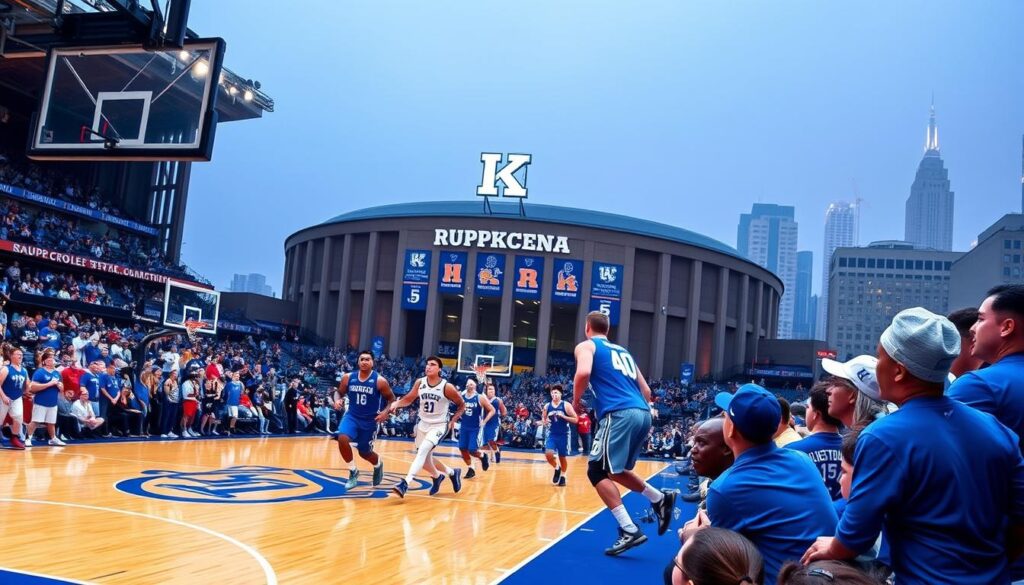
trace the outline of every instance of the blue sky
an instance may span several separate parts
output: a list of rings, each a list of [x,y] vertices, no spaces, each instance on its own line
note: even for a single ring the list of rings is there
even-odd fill
[[[263,272],[278,293],[282,285],[284,239],[291,233],[352,209],[406,201],[475,199],[482,151],[533,153],[529,184],[531,202],[582,207],[650,219],[698,231],[735,247],[737,218],[756,201],[796,205],[800,248],[815,251],[815,288],[819,287],[824,209],[831,200],[863,198],[861,242],[903,238],[905,201],[923,150],[930,98],[934,92],[942,154],[956,195],[953,248],[963,250],[996,218],[1021,208],[1021,142],[1024,131],[1024,3],[1020,2],[745,2],[449,2],[445,3],[304,1],[296,4],[221,0],[193,3],[189,26],[198,33],[227,39],[226,65],[244,77],[258,79],[277,104],[263,119],[220,125],[212,162],[194,164],[183,250],[185,262],[226,289],[233,273]]]

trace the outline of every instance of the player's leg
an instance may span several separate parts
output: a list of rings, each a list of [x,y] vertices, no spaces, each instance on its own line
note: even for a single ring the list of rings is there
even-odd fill
[[[373,467],[372,486],[378,486],[383,481],[383,460],[373,449],[374,442],[377,434],[377,427],[375,423],[372,428],[368,426],[359,428],[358,445],[358,450],[360,457],[370,463]]]
[[[675,493],[660,491],[632,471],[643,449],[651,427],[651,417],[648,411],[641,409],[629,409],[612,414],[619,415],[615,420],[620,424],[613,423],[613,431],[619,430],[612,440],[614,445],[608,450],[610,476],[616,483],[641,494],[650,501],[655,513],[659,517],[658,534],[662,535],[668,529],[675,503]]]
[[[621,441],[615,438],[621,433],[623,422],[615,411],[604,418],[595,438],[596,443],[589,457],[587,475],[602,501],[612,514],[618,524],[618,537],[614,544],[605,550],[605,554],[615,556],[644,542],[648,539],[633,522],[623,504],[617,487],[611,474],[623,471],[623,468],[614,468],[615,462],[621,460],[619,464],[624,465],[625,457],[617,452],[622,449]]]
[[[473,433],[469,444],[470,450],[470,454],[480,460],[483,471],[487,471],[489,468],[489,458],[486,453],[482,453],[480,447],[483,431],[483,429],[479,429]]]
[[[458,442],[458,448],[462,459],[468,468],[465,476],[467,479],[475,477],[475,471],[471,457],[469,445],[470,441],[469,438],[472,433],[466,431],[468,430],[464,427],[459,431]]]
[[[555,442],[557,449],[558,456],[561,472],[557,486],[566,487],[567,462],[567,458],[570,448],[570,436],[566,435],[565,437],[558,437]]]
[[[20,407],[15,414],[15,405],[21,406],[21,399],[10,400],[8,405],[0,402],[0,423],[5,420],[10,413],[11,422],[9,426],[11,433],[11,448],[19,450],[24,449],[24,445],[20,437],[21,427],[21,412]]]
[[[558,484],[562,474],[562,468],[556,458],[557,447],[556,444],[556,437],[549,434],[545,442],[545,449],[544,453],[548,463],[554,468],[554,472],[551,482],[553,484]]]
[[[349,471],[349,478],[346,483],[346,489],[352,489],[357,486],[359,472],[356,466],[351,446],[354,437],[358,437],[358,428],[356,422],[350,417],[346,416],[343,419],[339,429],[338,440],[338,445],[339,451]]]

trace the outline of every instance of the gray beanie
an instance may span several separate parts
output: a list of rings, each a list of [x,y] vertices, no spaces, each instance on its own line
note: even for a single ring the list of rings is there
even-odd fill
[[[881,334],[880,343],[889,356],[906,367],[915,377],[929,382],[940,383],[945,380],[953,361],[960,354],[960,336],[955,326],[946,318],[918,306],[900,312],[894,318],[891,325]]]

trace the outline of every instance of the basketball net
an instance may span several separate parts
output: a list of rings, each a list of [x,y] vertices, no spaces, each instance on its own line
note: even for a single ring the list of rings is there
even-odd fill
[[[472,367],[476,374],[476,378],[479,384],[485,384],[486,382],[487,374],[490,368],[486,365],[479,365]]]
[[[198,330],[202,328],[207,324],[202,321],[194,320],[185,320],[184,325],[188,338],[193,346],[197,344],[199,339]]]

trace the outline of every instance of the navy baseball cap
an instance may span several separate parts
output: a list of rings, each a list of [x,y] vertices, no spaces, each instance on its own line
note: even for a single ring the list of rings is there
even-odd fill
[[[727,412],[732,422],[744,437],[750,441],[758,444],[770,441],[776,432],[781,421],[781,408],[777,399],[773,394],[756,384],[745,384],[738,389],[735,394],[723,392],[716,395],[715,402],[723,411]]]

